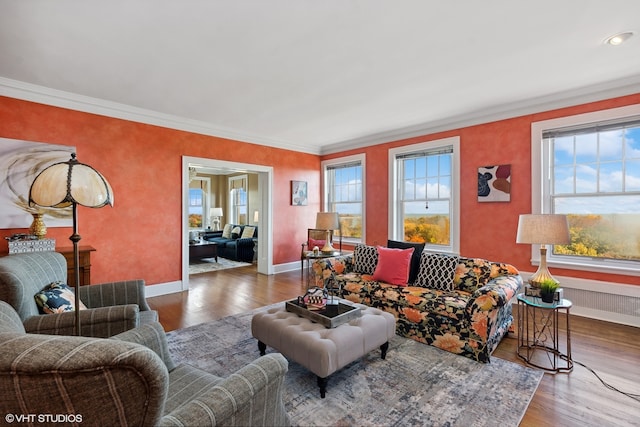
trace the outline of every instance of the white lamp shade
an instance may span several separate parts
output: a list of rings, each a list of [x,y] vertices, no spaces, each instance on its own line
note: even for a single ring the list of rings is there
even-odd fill
[[[73,153],[70,161],[53,164],[42,171],[35,179],[30,189],[29,196],[29,204],[35,204],[45,207],[63,208],[72,205],[73,203],[87,207],[98,208],[108,204],[113,206],[114,200],[113,192],[109,183],[101,174],[90,166],[78,162]]]
[[[334,230],[339,228],[339,218],[337,212],[318,212],[316,220],[316,229],[325,230]]]
[[[569,230],[566,215],[552,214],[527,214],[520,215],[517,232],[516,243],[533,244],[549,244],[553,245],[558,244],[570,244],[570,239]]]
[[[217,207],[213,208],[210,208],[210,216],[213,217],[222,217],[223,215],[223,211],[221,207]]]

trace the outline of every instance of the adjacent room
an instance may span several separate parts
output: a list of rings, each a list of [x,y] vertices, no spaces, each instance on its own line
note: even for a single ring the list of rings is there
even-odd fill
[[[454,2],[361,0],[347,1],[86,1],[0,1],[0,233],[6,243],[0,250],[0,410],[6,424],[362,426],[638,426],[640,418],[640,23],[640,1],[544,0],[529,4],[499,0]]]

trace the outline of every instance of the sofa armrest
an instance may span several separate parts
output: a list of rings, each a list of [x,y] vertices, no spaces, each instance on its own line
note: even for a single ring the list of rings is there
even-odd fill
[[[353,272],[354,263],[353,254],[346,254],[333,257],[321,258],[316,260],[312,263],[313,281],[314,286],[323,287],[331,281],[332,281],[335,274],[344,274]]]
[[[88,337],[100,337],[104,338],[112,336],[139,326],[139,306],[134,304],[116,306],[93,308],[95,309],[80,310],[81,335]],[[65,312],[60,313],[31,316],[24,321],[24,326],[27,333],[58,335],[75,335],[75,312]]]
[[[161,324],[157,322],[151,322],[140,326],[122,333],[110,337],[110,339],[140,344],[154,351],[165,364],[169,372],[175,368],[175,364],[171,357],[169,350],[165,331]]]
[[[523,278],[519,275],[510,275],[500,276],[490,280],[486,285],[476,290],[472,295],[467,304],[466,310],[470,318],[474,313],[482,311],[488,312],[508,305],[523,286]]]
[[[288,362],[280,353],[271,353],[257,359],[223,380],[195,399],[164,416],[160,421],[160,425],[167,426],[187,426],[194,425],[203,426],[226,425],[264,425],[283,426],[290,425],[290,421],[283,404],[283,389],[284,377],[288,369]]]
[[[87,308],[94,308],[119,305],[134,304],[138,305],[140,311],[148,311],[150,308],[146,300],[145,293],[145,281],[141,279],[133,280],[113,282],[92,285],[80,286],[79,293],[80,300],[84,303]]]

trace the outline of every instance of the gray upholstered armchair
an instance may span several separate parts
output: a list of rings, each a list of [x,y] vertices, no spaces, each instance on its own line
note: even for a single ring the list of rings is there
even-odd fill
[[[277,426],[290,424],[282,399],[284,376],[288,369],[288,363],[281,354],[273,353],[259,358],[226,378],[221,378],[186,364],[175,366],[169,354],[165,332],[159,323],[153,322],[107,339],[70,336],[57,336],[25,333],[21,320],[11,306],[0,300],[0,414],[25,415],[54,414],[58,417],[65,417],[66,423],[57,418],[57,424],[141,426],[168,425],[174,426],[261,425]],[[53,425],[55,422],[37,422],[38,425]]]
[[[40,315],[34,295],[57,280],[67,284],[67,266],[64,256],[56,252],[46,252],[26,253],[0,257],[0,300],[7,302],[15,309],[22,321],[27,332],[60,335],[74,335],[75,313],[68,312]],[[79,298],[88,309],[80,311],[81,336],[108,337],[125,331],[146,323],[158,320],[157,312],[150,309],[145,298],[145,284],[143,280],[131,280],[96,285],[80,286]]]

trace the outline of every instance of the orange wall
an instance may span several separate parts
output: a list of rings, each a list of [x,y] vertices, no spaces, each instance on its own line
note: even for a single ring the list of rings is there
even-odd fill
[[[530,245],[515,244],[519,213],[531,213],[531,123],[543,120],[640,103],[640,94],[504,120],[367,147],[324,156],[322,160],[360,153],[366,153],[366,239],[368,244],[385,244],[389,234],[388,225],[388,150],[395,147],[460,135],[461,153],[461,179],[460,192],[461,216],[460,223],[461,233],[460,252],[462,256],[478,257],[511,263],[523,271],[535,271],[537,267],[530,264],[531,250]],[[507,203],[478,203],[477,198],[477,167],[497,164],[511,164],[511,201]],[[638,277],[551,268],[552,274],[630,284],[638,284]]]
[[[0,137],[30,141],[76,146],[79,161],[93,166],[109,180],[115,194],[115,206],[100,209],[78,208],[80,244],[93,245],[97,250],[92,256],[92,283],[142,277],[149,284],[164,283],[181,280],[181,216],[182,208],[181,167],[183,155],[270,166],[274,168],[273,261],[278,264],[299,260],[300,244],[306,237],[306,229],[313,226],[319,206],[320,161],[318,156],[132,122],[4,97],[0,97]],[[290,180],[307,180],[309,187],[309,205],[304,207],[290,206]],[[48,237],[56,238],[57,247],[70,245],[71,228],[49,228]],[[0,230],[0,237],[26,231],[24,229]],[[5,242],[0,252],[7,252]]]
[[[461,140],[461,255],[511,262],[523,271],[536,271],[530,263],[530,246],[515,243],[518,215],[531,211],[530,125],[535,121],[640,103],[640,93],[629,96],[556,110],[342,152],[322,157],[121,120],[8,98],[0,96],[0,137],[76,146],[79,160],[96,168],[110,181],[115,193],[115,208],[96,209],[79,208],[79,231],[83,238],[80,244],[90,244],[98,249],[92,257],[92,282],[96,282],[142,277],[150,284],[181,280],[181,212],[182,206],[181,155],[273,166],[274,170],[274,242],[273,255],[275,265],[299,260],[300,243],[306,238],[306,229],[314,226],[316,213],[320,207],[320,160],[364,152],[366,156],[367,242],[384,244],[387,240],[388,174],[388,148],[459,135]],[[477,203],[477,167],[490,164],[512,164],[512,195],[510,203]],[[637,284],[638,277],[553,269],[553,274],[623,283]],[[290,180],[308,181],[309,206],[300,207],[290,205]],[[69,246],[70,227],[49,229],[48,235],[57,239],[57,246]],[[26,229],[0,231],[0,236],[6,236]]]

